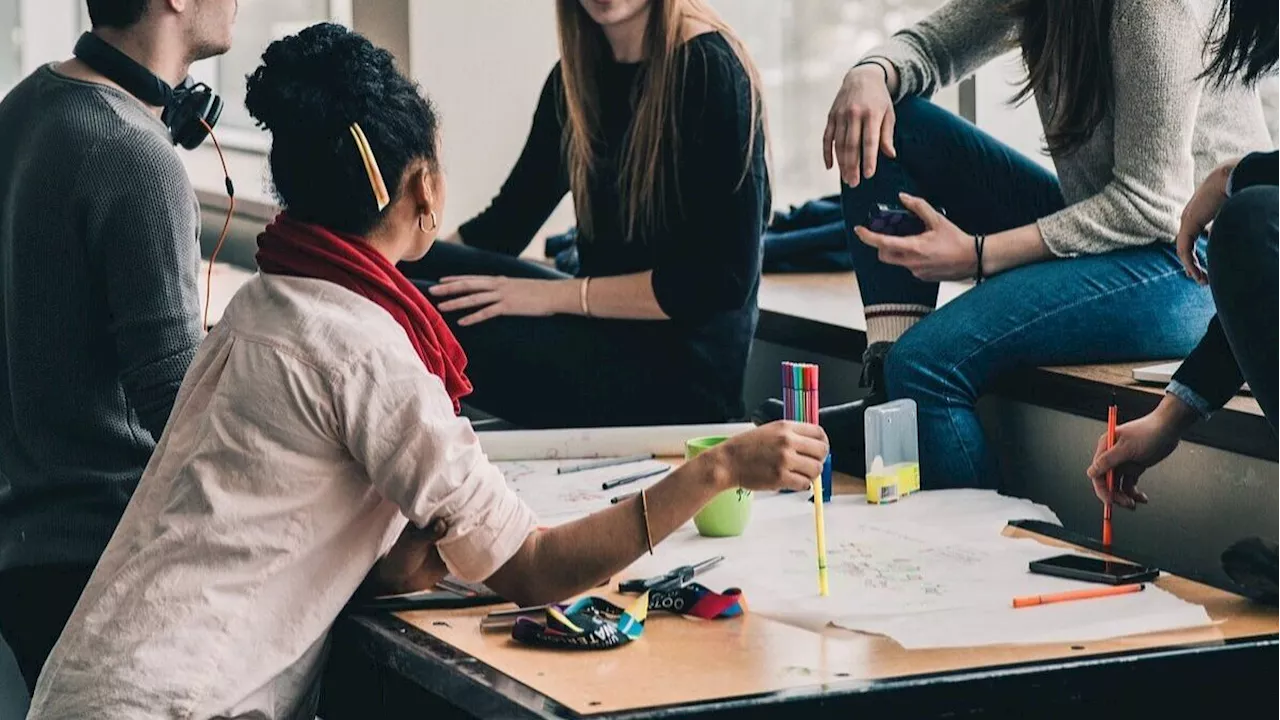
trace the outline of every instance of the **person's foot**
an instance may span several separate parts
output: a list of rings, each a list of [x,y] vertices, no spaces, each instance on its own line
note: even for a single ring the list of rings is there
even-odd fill
[[[1277,543],[1256,537],[1252,537],[1236,542],[1222,553],[1221,559],[1224,571],[1240,588],[1245,595],[1253,600],[1271,605],[1277,605]]]
[[[833,470],[861,477],[865,476],[865,445],[864,414],[866,409],[887,402],[884,378],[884,362],[893,343],[877,343],[868,347],[863,356],[863,368],[859,386],[868,388],[867,395],[856,401],[826,407],[819,410],[819,424],[827,433],[831,446]],[[756,408],[750,417],[753,423],[761,425],[785,418],[784,402],[772,397]]]

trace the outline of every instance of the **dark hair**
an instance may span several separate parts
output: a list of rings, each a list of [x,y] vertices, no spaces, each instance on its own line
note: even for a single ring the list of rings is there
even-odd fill
[[[1011,4],[1011,12],[1022,21],[1018,40],[1027,69],[1026,85],[1015,95],[1014,102],[1021,102],[1037,91],[1046,95],[1051,109],[1045,124],[1046,150],[1055,157],[1069,155],[1087,142],[1113,108],[1113,84],[1110,39],[1114,0],[1019,0]]]
[[[382,218],[350,126],[358,122],[367,138],[393,202],[399,194],[403,175],[413,162],[425,159],[433,171],[438,167],[437,148],[438,121],[435,110],[416,85],[396,69],[391,54],[341,26],[324,22],[272,43],[262,55],[263,64],[248,78],[245,104],[252,117],[272,134],[270,162],[275,192],[284,210],[297,219],[349,234],[364,235],[376,227]]]
[[[87,7],[91,23],[93,28],[105,27],[119,29],[126,29],[137,23],[142,17],[145,12],[149,0],[87,0]]]
[[[1213,57],[1201,78],[1211,79],[1215,84],[1224,85],[1239,74],[1246,85],[1254,85],[1264,75],[1277,66],[1277,29],[1278,15],[1277,4],[1269,0],[1222,0],[1215,14],[1212,26],[1215,30],[1226,24],[1220,35],[1211,31],[1205,50]]]

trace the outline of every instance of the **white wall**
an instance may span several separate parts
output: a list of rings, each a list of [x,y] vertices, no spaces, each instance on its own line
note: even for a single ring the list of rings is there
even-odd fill
[[[449,189],[448,206],[442,224],[447,233],[486,207],[506,177],[522,149],[541,88],[558,56],[553,2],[549,0],[412,0],[410,8],[411,73],[439,107],[443,122],[444,156]],[[548,223],[547,231],[559,232],[573,223],[571,202],[566,199]]]

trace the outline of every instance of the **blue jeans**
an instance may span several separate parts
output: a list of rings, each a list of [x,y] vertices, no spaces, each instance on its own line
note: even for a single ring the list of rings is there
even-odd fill
[[[922,484],[930,488],[999,488],[999,467],[985,440],[975,409],[978,398],[1004,373],[1033,366],[1134,361],[1183,357],[1195,346],[1214,311],[1210,292],[1185,276],[1171,243],[1156,244],[1070,259],[1056,259],[1025,266],[995,276],[922,319],[896,342],[886,361],[885,378],[889,399],[911,398],[918,404]],[[862,224],[873,203],[894,200],[899,189],[916,194],[943,208],[959,227],[970,233],[992,233],[1028,224],[1064,207],[1057,180],[1045,169],[951,113],[924,100],[908,99],[897,105],[896,161],[882,157],[876,175],[856,188],[844,187],[842,198],[847,225]],[[938,285],[916,280],[907,270],[880,262],[874,250],[859,242],[850,229],[851,251],[865,304],[915,303],[936,305]]]

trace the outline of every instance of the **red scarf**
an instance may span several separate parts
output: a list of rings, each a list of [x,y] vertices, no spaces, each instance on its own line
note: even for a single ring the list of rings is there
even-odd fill
[[[407,278],[385,257],[359,238],[338,234],[316,225],[301,222],[281,213],[258,238],[257,264],[263,273],[327,280],[367,298],[387,311],[403,328],[427,370],[441,379],[453,403],[455,413],[460,411],[459,399],[472,391],[472,386],[463,372],[467,361],[465,354],[439,312]]]

